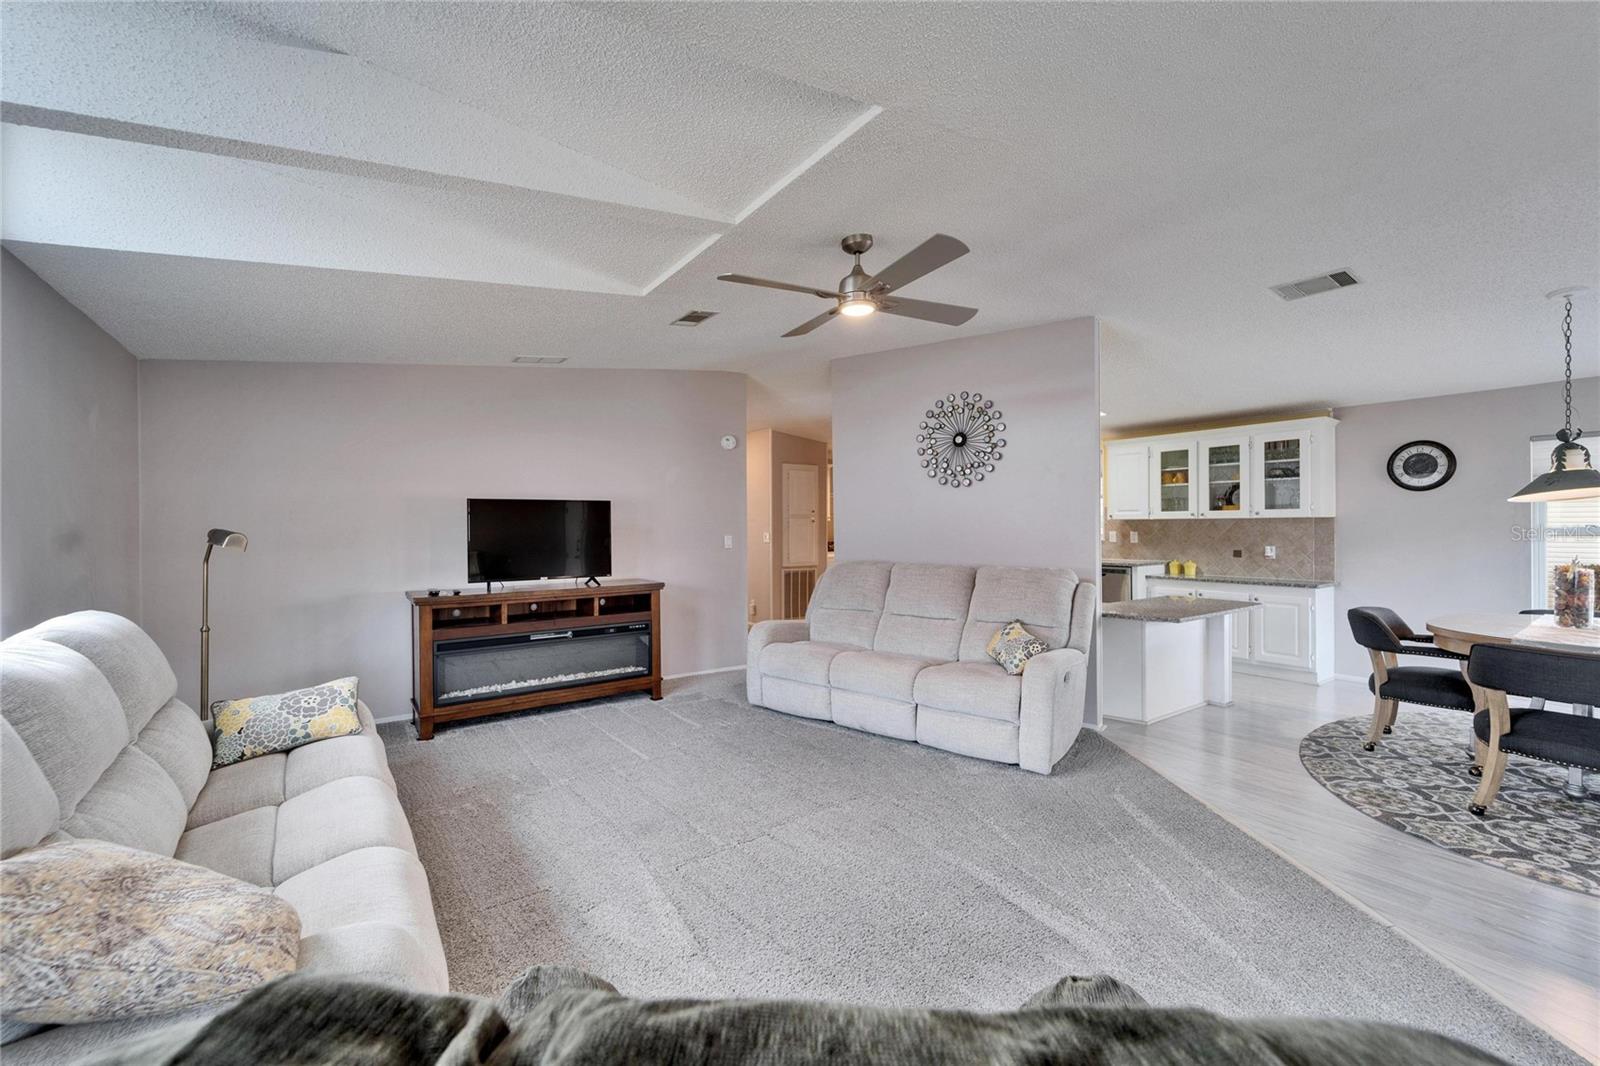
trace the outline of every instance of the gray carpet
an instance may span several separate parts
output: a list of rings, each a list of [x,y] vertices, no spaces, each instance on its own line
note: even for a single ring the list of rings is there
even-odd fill
[[[661,704],[631,698],[442,728],[432,742],[416,742],[408,727],[384,726],[391,763],[431,882],[454,989],[491,995],[532,962],[578,965],[639,996],[779,996],[986,1009],[1011,1008],[1064,974],[1110,973],[1161,1005],[1193,1004],[1236,1015],[1286,1013],[1368,1018],[1436,1029],[1523,1063],[1579,1062],[1566,1048],[1252,840],[1098,734],[1085,733],[1051,778],[751,707],[742,697],[743,675],[729,673],[678,684]]]

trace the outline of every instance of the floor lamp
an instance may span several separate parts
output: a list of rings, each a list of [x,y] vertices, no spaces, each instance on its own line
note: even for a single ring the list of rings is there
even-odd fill
[[[210,718],[209,701],[209,563],[214,547],[236,548],[242,551],[247,549],[248,540],[245,534],[234,531],[214,528],[209,531],[202,566],[202,606],[200,688],[200,715],[203,720]]]

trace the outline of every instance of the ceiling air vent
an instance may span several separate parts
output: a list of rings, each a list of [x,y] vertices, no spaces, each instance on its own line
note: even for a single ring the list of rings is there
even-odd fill
[[[718,312],[698,310],[692,310],[669,324],[677,326],[697,326],[714,316]]]
[[[1308,296],[1356,285],[1358,280],[1347,271],[1341,270],[1289,283],[1271,286],[1271,290],[1286,301],[1295,300]]]
[[[542,357],[522,356],[513,358],[512,362],[516,364],[531,365],[556,365],[565,363],[568,357]]]

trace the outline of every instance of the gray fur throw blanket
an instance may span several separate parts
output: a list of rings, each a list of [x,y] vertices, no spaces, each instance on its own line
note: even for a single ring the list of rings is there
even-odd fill
[[[1131,1066],[1226,1063],[1232,1066],[1312,1066],[1364,1063],[1453,1066],[1500,1063],[1499,1059],[1441,1035],[1386,1024],[1309,1018],[1229,1019],[1205,1010],[1148,1007],[1138,994],[1110,977],[1066,977],[1010,1013],[881,1008],[798,1001],[632,1000],[599,978],[564,967],[534,967],[517,979],[499,1001],[456,995],[435,996],[345,980],[292,976],[267,984],[214,1018],[173,1027],[91,1060],[98,1066],[281,1066],[328,1063],[343,1066],[608,1066],[638,1063],[677,1066],[794,1066],[867,1062],[889,1066],[965,1066],[969,1064]]]

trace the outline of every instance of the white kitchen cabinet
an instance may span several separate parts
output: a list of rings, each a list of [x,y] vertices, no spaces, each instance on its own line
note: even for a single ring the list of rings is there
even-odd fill
[[[1313,601],[1301,590],[1287,590],[1262,588],[1252,592],[1250,599],[1262,606],[1251,614],[1250,660],[1258,663],[1310,671],[1314,666],[1312,639],[1313,619]]]
[[[1250,440],[1248,434],[1230,433],[1224,435],[1210,435],[1200,438],[1197,448],[1199,479],[1198,508],[1201,516],[1239,518],[1249,515],[1251,505]]]
[[[1111,518],[1197,519],[1279,517],[1332,517],[1336,513],[1335,476],[1336,419],[1317,417],[1183,434],[1115,441],[1106,443],[1106,514]]]
[[[1209,583],[1160,577],[1147,580],[1146,591],[1150,596],[1179,595],[1249,601],[1261,606],[1235,625],[1232,643],[1235,671],[1319,684],[1332,679],[1336,623],[1332,585],[1312,588],[1225,582]]]
[[[1106,476],[1105,497],[1108,517],[1115,519],[1147,518],[1150,511],[1150,450],[1147,442],[1111,442],[1106,445]]]
[[[1152,441],[1149,446],[1151,471],[1149,513],[1150,518],[1192,518],[1198,515],[1196,464],[1197,444],[1193,438],[1174,438]]]

